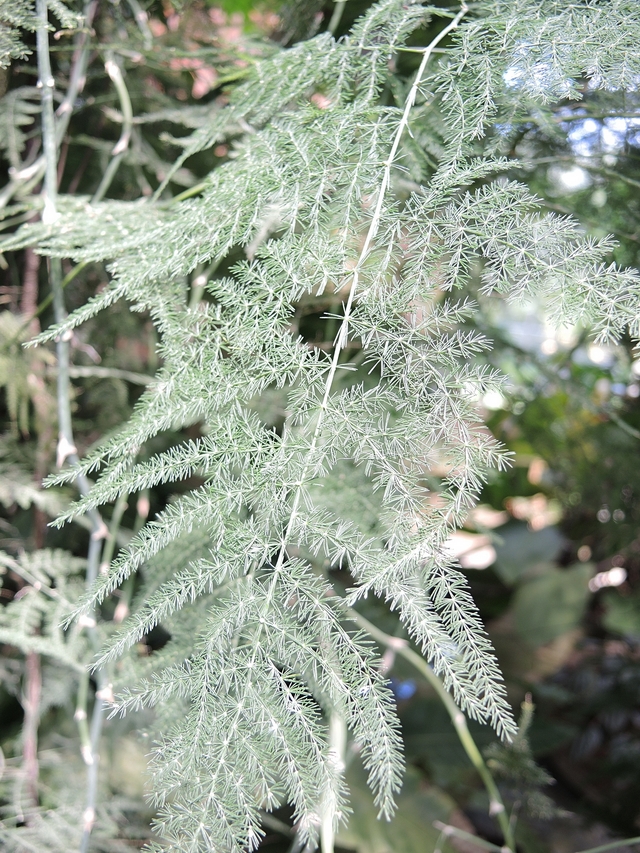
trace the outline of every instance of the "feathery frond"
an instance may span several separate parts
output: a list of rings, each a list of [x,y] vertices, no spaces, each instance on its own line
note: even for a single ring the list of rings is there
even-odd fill
[[[403,762],[392,699],[371,649],[344,610],[371,594],[386,600],[466,713],[511,739],[516,730],[497,664],[464,578],[445,543],[476,502],[490,471],[508,464],[508,457],[481,422],[477,400],[503,381],[482,359],[492,343],[471,328],[473,282],[494,299],[542,298],[558,322],[588,322],[602,338],[639,332],[640,278],[607,262],[612,241],[586,239],[572,220],[540,212],[537,199],[523,186],[499,176],[509,164],[495,155],[478,156],[477,141],[504,114],[513,117],[553,98],[578,96],[578,77],[604,87],[636,86],[639,71],[630,44],[640,35],[640,20],[627,0],[611,0],[606,13],[633,21],[600,37],[601,4],[489,0],[451,13],[400,0],[381,0],[338,42],[327,33],[257,62],[244,83],[186,139],[177,165],[224,140],[232,147],[229,160],[211,172],[199,197],[178,202],[60,200],[56,222],[27,224],[1,244],[6,249],[35,244],[45,255],[108,263],[111,284],[64,322],[39,336],[42,343],[70,330],[120,298],[149,313],[159,333],[162,365],[125,427],[51,482],[69,482],[78,472],[99,474],[96,485],[61,516],[60,524],[118,497],[196,475],[203,484],[172,502],[143,528],[87,593],[75,613],[92,610],[138,570],[142,578],[132,614],[104,647],[99,665],[121,657],[160,622],[172,635],[162,652],[125,664],[115,707],[122,712],[154,705],[159,717],[153,771],[160,832],[177,852],[254,850],[260,839],[260,810],[291,802],[302,841],[313,841],[323,820],[340,821],[347,799],[340,761],[327,745],[327,720],[338,714],[360,747],[381,816],[391,816]],[[442,14],[447,27],[422,52],[420,70],[405,87],[389,70],[398,47],[430,17]],[[164,431],[199,423],[203,436],[144,459],[150,440]],[[300,332],[302,306],[323,314],[328,340],[316,346]],[[261,402],[275,392],[282,402],[282,422],[276,428],[261,415]],[[328,571],[347,568],[355,582],[343,600],[332,587]],[[207,269],[202,302],[188,307],[187,278]],[[344,494],[367,511],[349,512]]]

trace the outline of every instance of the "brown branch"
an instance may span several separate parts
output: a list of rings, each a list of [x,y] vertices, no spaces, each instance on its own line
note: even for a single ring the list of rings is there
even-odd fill
[[[25,786],[30,806],[35,808],[39,805],[38,787],[39,768],[37,754],[37,749],[39,714],[42,683],[41,678],[40,656],[34,652],[28,652],[26,660],[26,687],[22,702],[24,712],[23,731],[23,769],[25,780]]]
[[[31,316],[35,314],[37,308],[38,298],[38,274],[41,261],[41,256],[37,254],[30,247],[25,250],[25,255],[23,283],[20,305],[20,310],[23,315],[27,316]],[[32,331],[35,335],[40,330],[36,328]],[[37,324],[37,320],[34,318],[31,320]]]

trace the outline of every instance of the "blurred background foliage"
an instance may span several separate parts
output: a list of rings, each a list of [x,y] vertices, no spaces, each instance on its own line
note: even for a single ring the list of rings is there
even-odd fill
[[[517,821],[517,840],[525,853],[574,851],[640,832],[640,359],[629,340],[603,347],[588,338],[588,329],[552,329],[536,304],[509,305],[482,297],[479,270],[470,289],[482,308],[474,321],[495,342],[486,358],[509,377],[504,393],[480,400],[488,428],[513,452],[513,467],[495,475],[464,529],[450,541],[464,569],[501,662],[514,708],[536,706],[524,740],[509,751],[496,745],[489,729],[470,723],[475,741],[484,752]],[[340,35],[370,3],[359,0],[337,5],[319,0],[144,3],[147,15],[135,19],[138,3],[101,2],[93,22],[95,49],[60,152],[60,192],[90,196],[98,190],[124,125],[123,103],[105,73],[102,60],[109,54],[117,57],[133,110],[130,144],[108,189],[109,198],[149,197],[181,151],[181,136],[205,123],[226,101],[228,89],[244,77],[255,59],[327,29],[331,21]],[[640,261],[640,103],[637,94],[591,93],[585,80],[583,101],[553,104],[518,125],[494,128],[488,143],[515,160],[510,176],[526,182],[547,208],[577,218],[595,236],[614,234],[619,242],[611,258],[637,267]],[[21,343],[51,321],[45,261],[28,250],[2,257],[0,270],[0,380],[4,426],[0,440],[0,547],[15,558],[43,547],[63,548],[81,556],[90,534],[81,524],[59,531],[46,525],[70,497],[62,490],[42,492],[38,486],[55,463],[55,359],[48,348],[22,349]],[[444,843],[433,821],[501,843],[487,797],[439,699],[407,662],[389,652],[385,654],[401,718],[409,770],[397,818],[390,827],[377,821],[355,761],[351,767],[354,815],[338,840],[341,848],[361,853],[422,853]],[[129,416],[159,357],[150,321],[120,304],[85,324],[73,337],[74,415],[80,454]],[[148,832],[149,809],[143,804],[144,741],[136,735],[140,719],[111,722],[105,732],[100,825],[92,841],[95,850],[136,850]],[[72,802],[84,785],[70,690],[58,664],[43,663],[40,723],[40,804],[56,803],[60,845],[72,843],[77,828],[65,823],[62,799]],[[34,56],[0,72],[1,112],[12,117],[14,132],[1,140],[3,184],[10,185],[17,168],[34,163],[40,147]],[[20,772],[25,714],[24,676],[18,654],[3,645],[0,740],[6,761],[2,786],[5,813],[28,798]],[[207,171],[234,154],[227,144],[190,158],[173,177],[163,197],[170,198],[198,186]],[[68,308],[79,306],[107,283],[104,269],[90,264],[79,271],[63,260]],[[37,214],[38,184],[24,181],[9,199],[3,195],[0,228],[8,232]],[[163,508],[176,489],[166,485],[125,506],[120,545],[141,520]],[[265,819],[264,849],[289,850],[291,839],[287,813]],[[59,91],[64,91],[72,63],[73,41],[63,30],[53,40]],[[297,319],[300,331],[311,343],[332,338],[319,314],[306,315],[302,305]],[[376,508],[354,507],[345,471],[345,492],[327,497],[375,529]],[[395,618],[380,605],[370,604],[362,612],[390,636],[399,631]],[[3,569],[1,595],[4,603],[18,597],[24,583],[8,563]],[[275,393],[264,419],[278,425],[282,418],[282,400]],[[148,654],[163,643],[162,628],[154,630],[139,654]],[[398,59],[399,74],[409,74],[414,57],[409,52]],[[161,450],[158,439],[141,449],[142,458]],[[462,836],[455,842],[459,850],[480,850]],[[165,434],[164,447],[177,441],[178,436]],[[349,579],[335,572],[337,586]],[[57,845],[52,835],[50,849],[73,849]]]

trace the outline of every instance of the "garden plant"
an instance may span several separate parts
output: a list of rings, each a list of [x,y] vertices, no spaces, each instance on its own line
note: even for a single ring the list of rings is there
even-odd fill
[[[2,704],[12,721],[3,739],[0,845],[11,851],[163,850],[229,853],[265,849],[408,853],[440,849],[552,850],[544,825],[569,813],[550,797],[552,774],[574,779],[564,743],[587,769],[590,754],[612,771],[618,811],[588,788],[607,836],[592,849],[614,849],[640,830],[640,774],[627,763],[640,755],[640,553],[638,495],[640,280],[637,265],[640,126],[640,8],[636,0],[485,0],[431,5],[413,0],[274,3],[0,0],[0,150],[2,154],[0,367],[6,428],[0,439]],[[544,769],[533,760],[535,726],[560,744]],[[571,686],[588,668],[609,673],[606,691]],[[440,712],[446,716],[441,759],[428,728]]]

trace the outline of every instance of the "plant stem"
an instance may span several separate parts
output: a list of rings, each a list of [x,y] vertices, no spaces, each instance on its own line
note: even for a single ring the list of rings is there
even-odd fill
[[[625,846],[633,844],[636,845],[640,845],[640,836],[630,838],[607,843],[596,847],[581,851],[579,853],[605,853],[605,851],[613,850]]]
[[[211,264],[204,269],[199,268],[191,283],[191,286],[188,307],[190,311],[196,310],[204,295],[206,285],[210,277],[217,269],[219,265],[219,261]]]
[[[627,423],[614,412],[612,411],[607,411],[607,415],[612,422],[613,422],[629,435],[637,439],[640,439],[640,431],[636,429]]]
[[[53,106],[53,92],[55,83],[51,70],[49,51],[48,20],[47,3],[43,0],[37,0],[37,11],[39,19],[39,24],[36,35],[37,39],[38,65],[39,78],[38,86],[41,90],[43,138],[43,152],[45,169],[43,194],[44,198],[44,207],[42,219],[45,224],[52,223],[57,217],[56,205],[57,187],[57,151],[55,121]]]
[[[78,35],[77,46],[69,86],[66,94],[56,113],[59,119],[56,129],[56,147],[60,144],[67,128],[77,96],[82,90],[84,86],[89,55],[88,50],[88,29],[93,19],[97,6],[97,0],[90,0],[84,8],[85,29]],[[30,182],[32,186],[39,182],[46,168],[47,156],[45,151],[37,160],[27,167],[24,167],[17,172],[0,194],[0,208],[5,206],[19,189],[27,190]],[[47,57],[48,55],[48,33],[45,28],[44,33],[47,40]],[[42,43],[37,34],[38,52]]]
[[[345,719],[335,708],[331,713],[329,719],[329,749],[334,755],[337,764],[342,772],[345,765],[345,751],[347,735],[347,729]],[[336,804],[335,799],[332,795],[327,794],[328,801],[323,803],[323,810],[321,815],[320,840],[322,853],[334,853]]]
[[[510,824],[500,792],[468,728],[466,718],[431,667],[424,658],[409,647],[406,640],[391,636],[380,630],[357,611],[350,609],[349,616],[378,642],[382,645],[393,650],[413,665],[425,678],[435,691],[443,703],[450,717],[459,739],[469,758],[480,776],[490,798],[489,813],[497,818],[508,849],[514,853],[515,843],[513,828]]]
[[[287,543],[290,537],[296,521],[302,496],[302,487],[310,472],[322,430],[324,420],[342,352],[348,344],[349,325],[354,302],[360,279],[360,273],[370,253],[382,219],[382,213],[385,196],[390,184],[391,172],[403,135],[409,124],[409,117],[416,100],[420,84],[433,50],[441,40],[457,27],[468,8],[464,1],[458,14],[433,40],[424,50],[422,60],[406,100],[402,116],[398,125],[384,169],[373,214],[357,263],[350,274],[351,282],[341,324],[336,339],[333,355],[329,369],[314,431],[307,454],[307,459],[294,490],[292,505],[288,523],[280,543],[278,556],[274,569],[274,577],[277,577],[284,564]]]
[[[119,379],[136,385],[147,386],[152,384],[156,381],[154,376],[115,368],[110,368],[95,366],[72,366],[69,371],[71,378],[88,378]]]
[[[210,185],[210,181],[206,180],[196,184],[173,197],[168,201],[166,202],[166,206],[170,206],[197,195]]]
[[[145,10],[140,5],[137,0],[128,0],[128,4],[133,12],[135,20],[143,39],[144,45],[146,50],[151,50],[153,42],[153,36],[148,23],[148,16]]]
[[[86,671],[81,674],[78,690],[74,718],[77,724],[80,739],[81,753],[83,760],[88,767],[91,764],[93,759],[91,747],[91,742],[87,718],[88,691],[89,681],[89,673]]]
[[[481,848],[499,853],[504,853],[504,848],[458,828],[438,821],[434,821],[433,826],[440,831],[443,836],[448,837],[456,837],[466,841],[472,842]]]
[[[32,651],[27,654],[26,661],[26,690],[22,702],[24,717],[22,733],[23,739],[23,763],[27,793],[30,801],[29,805],[33,808],[37,808],[39,802],[38,789],[38,781],[39,769],[37,753],[38,729],[41,691],[42,685],[40,655]]]
[[[346,0],[337,0],[333,13],[328,26],[328,30],[334,37],[342,17]]]
[[[110,698],[111,690],[107,682],[104,669],[98,669],[95,673],[98,689],[96,690],[89,734],[88,750],[83,755],[87,768],[87,782],[86,803],[83,815],[83,831],[80,847],[80,853],[87,853],[91,834],[95,821],[95,816],[99,762],[99,746],[104,716],[104,710],[105,700]],[[101,540],[92,536],[89,545],[86,585],[88,589],[92,586],[97,576],[101,550]],[[95,617],[93,613],[85,617],[91,643],[95,653],[99,651],[99,641]]]
[[[37,42],[39,85],[42,89],[42,111],[43,149],[45,160],[44,183],[44,207],[42,219],[45,224],[53,224],[57,218],[57,148],[53,98],[54,80],[51,71],[48,30],[48,12],[46,0],[37,0],[37,14],[39,19]],[[86,853],[95,818],[96,795],[97,791],[98,750],[103,717],[103,701],[109,690],[103,669],[96,672],[98,686],[93,711],[89,739],[89,749],[83,756],[88,764],[87,783],[87,796],[80,853]],[[67,336],[61,335],[56,344],[58,368],[57,387],[57,400],[59,431],[57,458],[59,468],[68,460],[74,468],[79,462],[74,440],[70,406],[69,341]],[[94,510],[89,515],[92,529],[88,551],[86,583],[89,587],[97,577],[101,546],[106,528],[98,512]],[[59,324],[66,318],[60,258],[50,258],[49,267],[55,319]],[[98,649],[99,641],[94,614],[89,614],[84,623],[94,650]],[[89,492],[89,482],[85,476],[79,475],[75,482],[82,496]]]
[[[124,491],[117,499],[113,509],[111,521],[109,528],[109,533],[105,540],[101,558],[100,569],[103,572],[108,571],[115,552],[118,531],[120,527],[125,510],[127,509],[129,493]],[[124,617],[118,617],[117,613],[120,606],[120,601],[114,615],[114,622],[118,623],[122,621]]]
[[[292,490],[293,497],[288,522],[280,540],[277,557],[268,589],[266,601],[267,608],[274,593],[278,578],[284,566],[287,546],[296,522],[302,498],[302,488],[315,463],[314,459],[338,368],[341,354],[348,345],[349,327],[353,306],[360,279],[360,273],[370,253],[381,222],[385,196],[390,184],[391,172],[403,135],[409,124],[409,117],[416,100],[420,84],[432,52],[439,42],[458,25],[468,8],[463,1],[457,15],[424,50],[422,60],[406,100],[402,116],[395,133],[388,157],[385,162],[375,207],[358,260],[350,275],[351,281],[341,323],[336,338],[335,345],[314,430],[299,479]],[[328,848],[323,838],[322,853],[331,853],[331,843]]]
[[[85,5],[83,12],[84,22],[83,30],[78,34],[69,84],[65,97],[59,106],[56,112],[57,121],[56,126],[56,144],[60,145],[67,129],[76,99],[84,87],[86,79],[86,73],[89,57],[89,29],[93,21],[98,4],[97,0],[90,0]]]
[[[108,56],[104,66],[117,91],[122,112],[122,129],[120,137],[112,151],[112,158],[104,174],[99,186],[91,200],[92,205],[99,202],[105,195],[129,146],[133,124],[133,114],[131,102],[120,67],[112,56]]]

